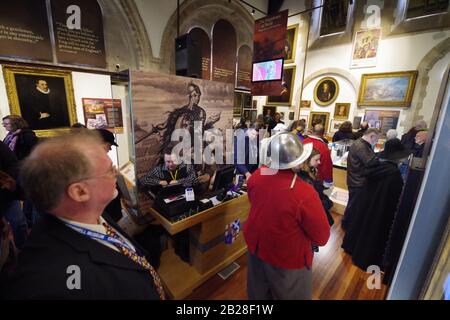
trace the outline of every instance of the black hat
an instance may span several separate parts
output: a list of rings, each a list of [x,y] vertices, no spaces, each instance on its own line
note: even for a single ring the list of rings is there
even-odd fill
[[[399,139],[395,138],[395,139],[388,140],[385,144],[384,150],[381,152],[377,154],[379,158],[387,160],[400,160],[408,157],[412,152],[404,147],[404,146]]]
[[[105,129],[95,129],[100,135],[103,141],[110,144],[115,146],[118,147],[118,144],[116,143],[114,135],[109,130]]]

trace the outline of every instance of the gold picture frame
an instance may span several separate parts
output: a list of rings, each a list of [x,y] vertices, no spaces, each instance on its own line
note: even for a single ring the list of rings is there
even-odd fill
[[[7,93],[11,114],[20,115],[28,122],[30,129],[34,130],[38,137],[51,137],[70,130],[70,126],[77,122],[76,107],[71,72],[67,71],[36,67],[28,67],[4,65],[3,71]],[[48,88],[43,91],[42,88]]]
[[[286,64],[290,64],[295,62],[296,50],[297,46],[298,34],[299,24],[295,24],[295,25],[288,26],[286,34],[286,36],[285,51],[286,55],[284,63]]]
[[[336,119],[340,119],[340,120],[344,119],[348,119],[350,111],[351,105],[350,103],[337,103],[335,104],[334,117]]]
[[[363,74],[361,77],[361,84],[358,99],[358,106],[381,106],[404,107],[410,107],[418,74],[418,71],[414,70],[410,71],[383,73]]]
[[[327,106],[333,103],[337,98],[339,94],[339,86],[338,82],[335,78],[329,77],[324,77],[318,81],[314,89],[314,100],[317,105],[322,106]]]
[[[266,102],[267,105],[271,105],[288,106],[292,105],[292,101],[295,81],[295,76],[296,66],[285,66],[283,72],[283,77],[282,84],[280,87],[280,96],[268,96]]]
[[[313,127],[313,123],[315,124],[317,119],[321,119],[323,124],[325,128],[325,133],[329,132],[328,131],[329,125],[330,113],[328,112],[311,112],[310,114],[308,127],[311,128]]]

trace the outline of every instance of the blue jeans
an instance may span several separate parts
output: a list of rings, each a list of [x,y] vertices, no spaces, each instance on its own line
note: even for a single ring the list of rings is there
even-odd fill
[[[17,201],[12,201],[5,211],[4,218],[8,221],[12,228],[15,242],[17,248],[22,248],[26,241],[28,236],[27,229],[27,222],[24,214],[20,206],[20,202],[16,200]]]

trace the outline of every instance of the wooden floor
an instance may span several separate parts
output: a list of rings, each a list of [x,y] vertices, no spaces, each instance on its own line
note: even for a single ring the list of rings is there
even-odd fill
[[[380,300],[384,299],[387,289],[384,285],[380,290],[369,290],[366,285],[366,281],[369,275],[356,267],[352,264],[351,257],[344,253],[340,247],[343,239],[344,233],[341,227],[341,215],[333,214],[335,223],[331,231],[331,236],[328,243],[325,247],[321,247],[319,253],[315,255],[313,267],[313,300]],[[246,287],[247,275],[247,267],[246,254],[235,261],[242,267],[226,280],[222,280],[217,274],[193,292],[185,299],[190,300],[248,300]]]

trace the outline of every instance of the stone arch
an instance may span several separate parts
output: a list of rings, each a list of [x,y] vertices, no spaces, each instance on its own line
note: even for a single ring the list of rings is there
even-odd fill
[[[228,2],[227,0],[204,0],[200,1],[186,0],[180,6],[180,35],[187,33],[192,27],[199,27],[206,31],[212,40],[212,30],[214,25],[218,20],[223,19],[228,21],[232,24],[236,31],[238,49],[241,45],[246,44],[253,48],[253,37],[254,21],[253,17],[239,2],[235,1]],[[175,10],[168,22],[164,30],[161,45],[160,55],[161,57],[161,71],[168,73],[175,74],[174,40],[177,36],[177,11]]]
[[[450,38],[446,38],[429,51],[422,59],[419,63],[417,67],[418,73],[418,77],[416,83],[415,92],[413,98],[412,105],[412,109],[407,115],[405,119],[401,124],[403,127],[407,128],[411,127],[413,123],[419,120],[423,120],[423,116],[419,116],[419,112],[424,108],[424,100],[427,95],[427,89],[429,82],[429,73],[433,68],[435,64],[446,56],[446,54],[450,52]]]
[[[105,45],[107,57],[107,68],[111,71],[117,71],[115,65],[120,63],[120,69],[155,70],[159,70],[159,60],[153,57],[151,46],[147,32],[137,7],[133,0],[97,0],[100,6],[103,14],[104,25]]]
[[[358,94],[359,86],[359,81],[349,72],[345,70],[337,68],[326,68],[317,71],[309,75],[304,81],[303,88],[306,88],[307,85],[315,79],[321,76],[330,75],[338,75],[348,80],[351,84],[353,88],[355,91],[356,95]]]

